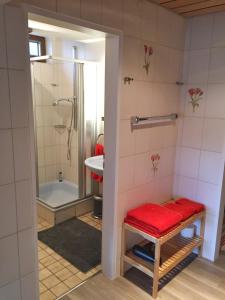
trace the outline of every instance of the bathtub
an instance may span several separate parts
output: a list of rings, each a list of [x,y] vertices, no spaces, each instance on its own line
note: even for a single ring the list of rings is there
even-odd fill
[[[65,180],[61,182],[57,181],[56,181],[40,184],[39,189],[39,200],[41,201],[48,206],[54,209],[54,208],[58,208],[68,204],[74,201],[79,198],[78,187],[77,185]]]
[[[37,209],[38,217],[46,220],[49,224],[54,225],[62,222],[75,216],[79,216],[89,212],[93,211],[93,196],[89,195],[83,199],[79,199],[79,195],[78,186],[69,181],[63,180],[62,182],[56,181],[40,184],[39,189],[39,195],[37,198]]]

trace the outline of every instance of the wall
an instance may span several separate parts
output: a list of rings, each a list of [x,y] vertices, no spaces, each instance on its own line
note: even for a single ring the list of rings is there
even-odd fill
[[[24,14],[19,10],[0,6],[0,42],[1,46],[0,55],[0,99],[1,103],[0,116],[0,167],[1,171],[0,180],[0,271],[0,299],[11,299],[15,300],[24,299],[35,299],[36,281],[37,280],[35,270],[36,266],[35,257],[37,247],[34,236],[35,221],[33,212],[34,210],[34,194],[31,190],[35,183],[32,179],[32,167],[31,163],[32,155],[32,150],[30,135],[30,125],[32,121],[28,115],[29,107],[28,82],[25,53],[26,46],[25,39]],[[19,44],[15,39],[15,31],[18,38]]]
[[[155,127],[148,129],[141,129],[131,132],[130,123],[130,117],[135,115],[142,116],[161,115],[179,112],[178,111],[180,87],[176,85],[176,81],[180,81],[184,41],[184,20],[180,17],[168,11],[144,1],[124,1],[126,12],[123,17],[124,41],[123,64],[122,76],[131,76],[135,80],[130,84],[122,85],[122,89],[120,123],[120,151],[119,174],[119,233],[120,235],[122,221],[125,215],[128,210],[146,202],[155,202],[160,203],[173,197],[173,187],[175,152],[177,133],[177,129],[175,125]],[[146,44],[153,47],[153,53],[150,63],[149,75],[147,76],[143,67],[144,61],[144,45]],[[160,156],[160,160],[157,173],[155,175],[152,166],[151,156],[158,153]],[[120,242],[118,248],[120,251]]]
[[[122,76],[132,76],[135,80],[129,85],[124,85],[121,77],[121,85],[122,93],[120,101],[121,106],[120,127],[119,194],[117,198],[115,217],[117,232],[117,240],[112,241],[107,267],[112,277],[118,273],[120,241],[120,234],[122,218],[127,210],[146,201],[156,201],[160,202],[172,196],[173,177],[174,169],[173,164],[175,152],[176,136],[176,127],[172,126],[141,130],[131,133],[129,125],[129,116],[134,115],[144,115],[176,112],[178,108],[179,90],[175,83],[180,77],[183,42],[183,30],[184,22],[182,18],[144,0],[88,0],[40,1],[36,0],[24,1],[15,0],[17,3],[24,2],[57,12],[82,18],[100,24],[123,30],[124,36],[124,41],[122,67]],[[26,87],[18,89],[18,85],[22,86],[28,80],[21,80],[26,66],[24,51],[25,46],[22,42],[25,34],[22,11],[7,7],[5,15],[6,28],[0,25],[0,30],[5,29],[4,33],[0,32],[1,45],[6,45],[5,38],[7,39],[7,65],[4,51],[0,51],[0,67],[11,74],[11,85],[16,72],[20,72],[20,76],[16,77],[14,86],[10,88],[11,98],[11,112],[12,124],[9,122],[6,129],[1,129],[1,134],[5,135],[5,142],[0,145],[3,155],[0,156],[0,164],[2,171],[7,163],[9,172],[1,172],[4,179],[1,184],[15,184],[16,179],[25,177],[27,185],[22,187],[18,209],[22,207],[22,200],[27,199],[27,207],[33,205],[34,195],[26,198],[30,185],[27,181],[31,177],[25,174],[31,165],[28,159],[30,150],[25,141],[17,146],[18,140],[27,138],[27,133],[29,129],[28,116],[28,104],[26,96],[21,96],[21,102],[19,106],[19,97],[13,98],[12,93],[26,92]],[[0,257],[0,268],[7,271],[1,272],[0,288],[0,295],[10,295],[14,288],[18,296],[13,296],[9,299],[19,299],[21,292],[21,300],[34,299],[35,279],[34,274],[35,264],[27,260],[28,254],[25,262],[23,253],[32,253],[35,247],[29,234],[34,223],[31,219],[29,230],[25,231],[27,242],[22,245],[30,251],[19,248],[17,236],[20,244],[21,236],[15,224],[9,239],[6,233],[0,241],[4,250]],[[150,74],[146,76],[143,66],[144,44],[152,45],[154,53],[151,59]],[[157,176],[153,176],[151,163],[149,159],[150,155],[156,152],[161,154],[161,160]],[[1,203],[1,210],[7,218],[5,226],[0,227],[8,229],[10,217],[13,210],[7,210]],[[117,262],[111,260],[115,255],[115,246],[118,252]],[[4,103],[6,112],[9,101],[6,97]],[[10,139],[13,133],[14,143]],[[19,119],[17,124],[13,118]],[[13,167],[16,171],[13,176]],[[10,219],[15,220],[15,215]]]
[[[195,17],[189,20],[187,26],[186,41],[184,59],[183,80],[185,84],[182,89],[182,95],[180,103],[180,112],[181,116],[179,124],[179,136],[177,146],[176,175],[175,179],[174,190],[175,194],[192,198],[205,204],[207,209],[205,236],[203,255],[212,261],[217,256],[216,247],[217,230],[220,211],[220,204],[224,165],[225,135],[225,103],[224,99],[225,91],[225,31],[225,13],[218,13],[199,17]],[[188,92],[189,88],[195,88],[200,87],[205,93],[199,103],[200,107],[193,113]]]

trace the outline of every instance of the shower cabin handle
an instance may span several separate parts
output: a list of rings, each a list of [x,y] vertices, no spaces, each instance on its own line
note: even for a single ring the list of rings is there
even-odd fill
[[[76,130],[77,132],[78,128],[78,98],[76,97],[74,97],[74,130]]]

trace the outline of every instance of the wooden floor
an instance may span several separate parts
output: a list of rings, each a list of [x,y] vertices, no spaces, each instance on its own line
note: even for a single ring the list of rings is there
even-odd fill
[[[216,265],[212,264],[199,259],[196,260],[178,275],[159,292],[157,299],[164,300],[225,300],[225,256],[219,259],[221,260]],[[146,293],[123,278],[119,278],[113,281],[107,280],[101,273],[88,281],[69,294],[61,298],[64,300],[149,300],[153,298]]]

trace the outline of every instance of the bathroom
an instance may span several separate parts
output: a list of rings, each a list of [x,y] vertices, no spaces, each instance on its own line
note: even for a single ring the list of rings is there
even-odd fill
[[[88,158],[94,156],[102,161],[102,157],[104,153],[104,89],[105,39],[54,25],[54,19],[39,21],[40,17],[36,16],[28,20],[29,32],[29,47],[31,59],[31,74],[34,116],[36,159],[36,175],[38,238],[38,246],[40,295],[44,292],[59,297],[100,271],[101,252],[102,186],[103,177],[101,171],[92,172],[88,165]]]

